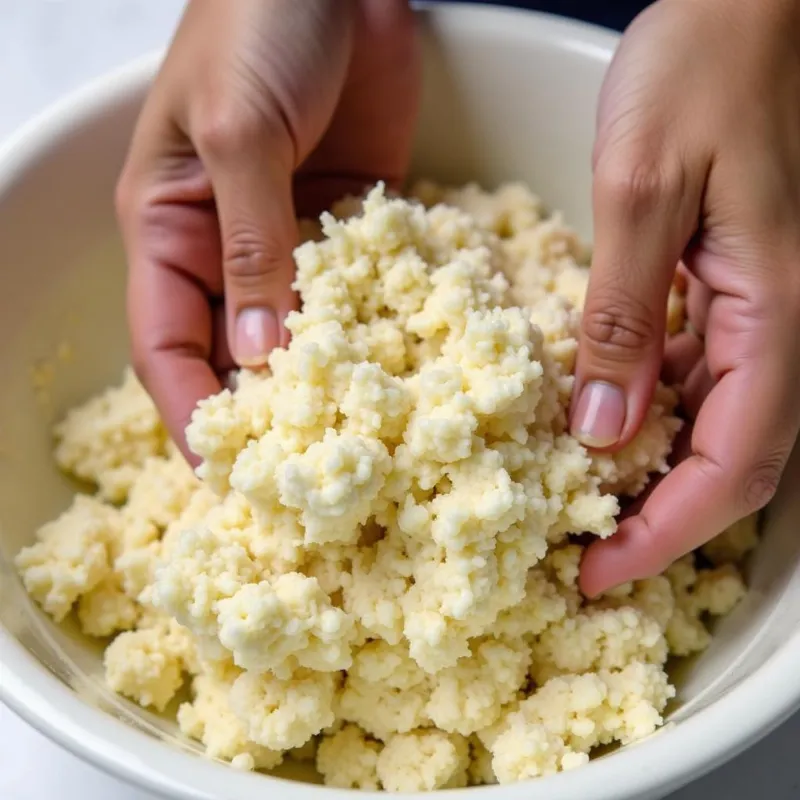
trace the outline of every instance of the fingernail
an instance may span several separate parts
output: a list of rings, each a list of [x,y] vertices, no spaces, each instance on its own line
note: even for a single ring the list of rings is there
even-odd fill
[[[277,318],[272,310],[264,308],[246,308],[239,313],[236,322],[234,356],[238,364],[243,367],[254,367],[266,365],[269,352],[278,344],[280,335]]]
[[[588,382],[583,388],[576,406],[571,427],[572,435],[584,445],[591,448],[603,448],[614,444],[619,440],[625,420],[626,412],[625,396],[620,388],[612,384],[600,381]]]

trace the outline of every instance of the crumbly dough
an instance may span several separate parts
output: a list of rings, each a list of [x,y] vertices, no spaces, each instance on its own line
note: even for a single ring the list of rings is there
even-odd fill
[[[482,738],[492,755],[492,768],[500,783],[524,780],[579,766],[588,762],[591,748],[616,741],[626,744],[650,734],[662,722],[661,713],[674,692],[661,666],[633,661],[621,670],[601,670],[551,679],[509,713],[500,725],[483,732]]]
[[[192,683],[194,702],[181,705],[178,712],[178,721],[181,731],[186,735],[202,743],[210,757],[230,761],[239,768],[250,769],[271,769],[279,765],[283,759],[282,751],[273,751],[250,740],[243,723],[232,711],[229,699],[233,680],[232,670],[212,670],[194,676]]]
[[[146,707],[151,706],[159,711],[164,710],[183,683],[183,673],[195,665],[193,644],[186,631],[169,618],[147,620],[138,630],[122,633],[106,648],[104,660],[106,679],[109,687]]]
[[[430,729],[394,735],[387,741],[377,760],[377,773],[384,789],[391,792],[420,792],[443,788],[459,788],[467,785],[470,759],[468,742],[462,736],[449,735],[440,730]]]
[[[215,757],[242,769],[272,769],[285,757],[315,761],[326,784],[343,788],[413,791],[521,780],[583,765],[597,746],[635,741],[658,727],[673,690],[664,667],[669,656],[696,653],[708,645],[707,618],[728,613],[746,592],[737,563],[758,542],[754,519],[741,523],[703,549],[707,569],[691,554],[657,577],[624,585],[589,603],[576,585],[586,535],[613,536],[620,495],[639,495],[654,474],[668,472],[667,458],[679,427],[676,390],[659,385],[639,437],[616,456],[590,454],[568,432],[567,415],[590,252],[573,232],[520,183],[486,192],[474,185],[454,190],[426,183],[413,187],[411,200],[387,198],[379,186],[364,201],[349,199],[324,216],[295,254],[303,311],[290,315],[291,345],[272,354],[267,373],[240,372],[235,387],[200,403],[186,432],[189,445],[203,461],[195,476],[166,436],[153,404],[130,370],[121,384],[69,413],[56,429],[56,461],[66,472],[97,487],[39,530],[36,543],[20,552],[16,563],[29,594],[59,622],[74,610],[85,634],[113,638],[104,655],[108,686],[146,707],[167,710],[185,685],[191,697],[177,709],[179,729]],[[670,299],[669,331],[683,328],[683,298],[677,282]]]
[[[35,544],[22,550],[16,558],[16,564],[28,593],[57,621],[63,620],[78,599],[91,593],[112,575],[111,552],[122,538],[121,519],[117,511],[96,498],[84,495],[77,495],[69,509],[53,521],[42,526],[37,533],[37,540]]]
[[[737,522],[726,531],[713,539],[702,548],[702,552],[714,565],[731,564],[738,564],[751,551],[755,548],[758,542],[758,515],[752,515]]]
[[[164,453],[167,441],[166,432],[151,399],[136,378],[132,370],[127,369],[121,386],[109,389],[82,406],[73,409],[55,428],[56,446],[55,459],[59,467],[78,478],[96,485],[101,497],[115,503],[124,500],[147,459]]]
[[[376,790],[381,787],[377,771],[378,759],[383,746],[374,739],[370,739],[357,725],[347,724],[342,729],[331,735],[324,737],[317,751],[316,765],[326,784],[334,787],[346,789]]]

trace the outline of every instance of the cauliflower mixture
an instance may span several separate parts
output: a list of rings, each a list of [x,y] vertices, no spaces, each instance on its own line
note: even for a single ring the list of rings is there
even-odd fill
[[[203,461],[195,476],[168,439],[154,407],[130,370],[121,384],[73,411],[57,426],[55,459],[65,471],[96,486],[95,495],[78,494],[62,516],[44,526],[15,562],[30,595],[58,622],[74,611],[85,634],[107,638],[105,676],[110,688],[147,708],[163,712],[187,682],[191,698],[177,708],[177,724],[212,756],[242,769],[272,769],[286,756],[314,761],[325,782],[336,787],[414,791],[528,779],[583,765],[597,746],[634,741],[655,731],[674,690],[664,669],[667,658],[700,652],[709,643],[708,617],[727,614],[746,592],[737,564],[757,542],[755,520],[747,520],[657,577],[631,583],[588,603],[576,585],[586,538],[613,536],[620,497],[640,494],[653,474],[664,473],[679,421],[676,391],[660,385],[640,436],[618,455],[593,455],[568,433],[567,416],[582,302],[588,278],[586,249],[558,215],[549,216],[527,188],[511,183],[490,194],[472,186],[456,190],[421,183],[409,199],[389,198],[379,185],[362,201],[347,200],[317,224],[303,223],[306,241],[295,252],[302,311],[290,316],[291,345],[272,354],[267,372],[240,372],[235,387],[200,403],[187,430],[188,444]],[[676,286],[670,301],[669,329],[683,327],[683,299]]]

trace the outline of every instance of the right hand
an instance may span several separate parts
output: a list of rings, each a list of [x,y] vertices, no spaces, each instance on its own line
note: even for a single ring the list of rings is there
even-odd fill
[[[621,523],[615,536],[590,544],[581,567],[581,589],[594,596],[618,584],[655,575],[742,518],[764,507],[773,497],[800,431],[800,270],[797,263],[800,250],[800,105],[800,1],[659,0],[642,13],[626,32],[606,77],[600,99],[594,158],[595,248],[577,363],[572,432],[588,446],[611,451],[630,443],[645,418],[662,363],[667,297],[679,260],[685,265],[689,286],[686,309],[693,329],[669,345],[670,377],[683,385],[682,406],[692,423],[676,443],[675,466]]]
[[[117,208],[129,265],[128,310],[134,365],[172,435],[192,463],[197,463],[185,446],[184,429],[198,401],[221,390],[220,376],[235,366],[261,368],[272,348],[289,343],[283,320],[298,304],[291,287],[294,276],[292,252],[297,240],[296,215],[314,216],[345,194],[357,194],[379,179],[398,189],[409,162],[421,76],[414,16],[406,0],[190,0],[166,59],[143,107],[117,191]]]

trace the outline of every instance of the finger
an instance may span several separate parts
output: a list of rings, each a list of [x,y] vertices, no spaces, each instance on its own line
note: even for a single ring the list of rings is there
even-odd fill
[[[227,336],[233,358],[239,366],[258,367],[264,366],[272,349],[289,343],[284,321],[289,312],[297,308],[297,298],[291,287],[294,277],[293,249],[298,239],[292,196],[293,145],[288,131],[277,110],[271,120],[262,114],[224,117],[204,123],[195,143],[213,186],[219,219],[225,294]]]
[[[152,397],[172,438],[193,466],[199,463],[186,444],[185,430],[198,401],[220,391],[220,382],[208,362],[212,344],[212,333],[210,309],[203,289],[180,272],[140,257],[138,263],[133,263],[130,273],[128,297],[128,314],[131,328],[134,364],[143,384]]]
[[[664,360],[661,373],[661,380],[669,385],[680,385],[684,383],[696,365],[702,357],[704,348],[701,340],[695,334],[684,332],[670,338],[665,345]]]
[[[606,541],[593,543],[587,551],[582,567],[581,587],[590,597],[620,583],[657,574],[679,557],[701,545],[741,518],[763,507],[772,497],[797,435],[800,415],[794,402],[797,388],[795,378],[784,362],[785,349],[765,350],[763,357],[725,374],[710,393],[697,418],[692,437],[692,454],[665,477],[637,515],[621,522],[618,533]]]
[[[300,216],[315,216],[346,195],[359,195],[379,177],[386,183],[388,189],[398,191],[402,188],[410,162],[422,82],[417,15],[407,0],[361,0],[355,4],[354,33],[355,46],[348,64],[347,78],[326,134],[302,167],[303,176],[296,192],[297,209]],[[380,135],[360,137],[358,148],[350,147],[355,131],[380,131]]]
[[[689,273],[688,269],[683,261],[680,261],[677,266],[673,282],[676,289],[678,291],[683,295],[686,295],[689,277]]]
[[[694,429],[694,422],[688,421],[682,428],[674,440],[672,450],[668,458],[668,463],[671,469],[675,467],[687,459],[692,456],[692,440]],[[657,485],[667,476],[659,475],[653,483]]]
[[[688,279],[686,305],[688,318],[692,328],[701,338],[705,336],[707,328],[709,310],[713,293],[709,287],[690,273]]]
[[[651,477],[650,481],[642,493],[634,498],[620,498],[621,512],[619,516],[620,521],[640,514],[644,505],[666,476],[661,474],[656,474]],[[672,469],[691,455],[691,439],[693,426],[687,423],[676,436],[668,461]]]
[[[129,267],[127,306],[133,364],[142,383],[152,397],[172,438],[191,463],[198,463],[186,446],[184,430],[199,400],[219,391],[220,385],[207,361],[211,349],[212,335],[208,297],[220,292],[222,287],[212,266],[219,263],[219,243],[214,211],[205,200],[204,178],[196,160],[162,158],[159,163],[167,165],[168,171],[143,179],[136,164],[128,165],[118,186],[116,204]]]
[[[581,442],[592,448],[616,448],[627,444],[636,433],[648,409],[661,366],[665,336],[667,302],[676,267],[697,225],[703,178],[687,177],[680,163],[669,163],[665,156],[655,161],[650,157],[637,160],[612,154],[598,157],[595,169],[593,200],[596,241],[588,291],[583,314],[570,429]]]
[[[697,419],[703,404],[715,386],[715,382],[709,371],[708,365],[705,358],[701,358],[687,377],[681,392],[681,402],[683,410],[689,419]]]

